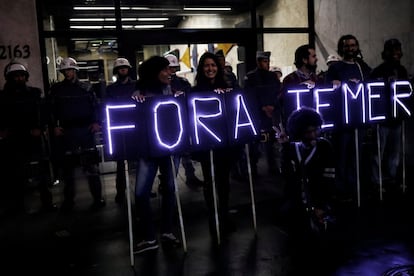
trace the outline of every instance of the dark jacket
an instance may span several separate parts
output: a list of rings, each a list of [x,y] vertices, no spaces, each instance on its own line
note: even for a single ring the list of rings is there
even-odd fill
[[[351,79],[356,79],[360,81],[364,81],[368,79],[372,70],[363,60],[359,59],[354,63],[348,63],[344,61],[340,61],[335,63],[330,66],[327,72],[326,77],[326,81],[330,83],[334,80],[338,80],[343,82],[347,82]]]
[[[258,106],[258,111],[260,115],[261,124],[260,122],[261,129],[267,130],[271,130],[272,126],[274,125],[273,120],[275,118],[280,118],[280,113],[279,115],[280,110],[279,103],[277,98],[281,88],[280,81],[276,79],[275,74],[269,71],[256,68],[246,74],[245,81],[245,90],[248,95],[254,95],[256,99]],[[265,106],[274,106],[274,114],[273,118],[269,118],[266,114],[261,108]]]
[[[128,78],[127,82],[123,83],[119,80],[107,86],[106,91],[106,100],[123,99],[130,99],[132,95],[136,88],[136,81],[129,78]]]
[[[0,107],[1,111],[0,120],[0,129],[8,129],[12,135],[26,136],[30,135],[30,130],[35,129],[44,129],[46,125],[46,116],[44,106],[44,102],[41,96],[42,92],[39,88],[27,86],[17,87],[6,83],[0,97]]]
[[[49,101],[52,118],[52,125],[53,127],[58,125],[65,128],[80,127],[88,127],[90,124],[99,122],[99,112],[97,99],[90,84],[77,80],[74,82],[64,80],[64,81],[57,83],[51,87]]]
[[[306,208],[317,207],[323,209],[330,204],[333,197],[335,174],[332,146],[328,140],[319,137],[315,146],[309,149],[305,148],[301,142],[294,142],[284,143],[282,149],[282,172],[287,182],[287,196],[290,200],[299,204],[303,204]]]

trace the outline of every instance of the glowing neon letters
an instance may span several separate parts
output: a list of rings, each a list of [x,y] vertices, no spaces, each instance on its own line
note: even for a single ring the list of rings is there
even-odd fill
[[[131,104],[107,105],[105,109],[106,113],[106,132],[109,154],[116,156],[122,145],[118,145],[121,136],[129,135],[133,132],[135,143],[142,145],[134,154],[140,154],[152,156],[162,156],[180,152],[192,148],[198,150],[250,141],[256,138],[258,133],[255,121],[255,113],[251,109],[243,94],[233,92],[220,95],[213,92],[197,92],[187,96],[187,98],[182,97],[162,96],[149,98],[143,103]]]
[[[136,123],[132,124],[117,125],[113,126],[112,122],[114,121],[112,119],[113,111],[122,111],[134,109],[137,106],[134,104],[126,104],[124,105],[107,105],[105,109],[106,119],[106,129],[107,133],[108,145],[109,154],[113,155],[113,149],[112,132],[115,130],[133,129],[135,128],[135,124]]]
[[[390,84],[388,88],[384,82],[350,83],[344,83],[336,89],[333,87],[315,87],[313,90],[309,89],[288,89],[285,102],[286,109],[286,113],[290,114],[293,110],[298,109],[302,106],[308,106],[316,109],[323,117],[325,122],[322,128],[334,128],[341,125],[355,126],[367,123],[372,123],[379,122],[391,119],[399,119],[411,117],[411,108],[409,105],[409,101],[412,96],[413,88],[409,81],[395,81]]]

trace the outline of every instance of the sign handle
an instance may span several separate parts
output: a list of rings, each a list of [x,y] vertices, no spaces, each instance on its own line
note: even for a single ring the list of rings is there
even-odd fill
[[[406,153],[405,134],[406,136],[405,126],[405,122],[403,119],[401,127],[402,145],[402,182],[403,180],[402,187],[403,193],[407,192],[406,191]]]
[[[359,141],[358,128],[356,128],[354,129],[355,147],[356,165],[356,172],[357,190],[357,206],[359,207],[361,206],[361,202],[360,183],[360,176],[359,151]]]
[[[380,126],[378,123],[376,126],[377,143],[377,147],[378,165],[378,169],[379,185],[379,189],[380,201],[384,200],[383,199],[383,185],[382,166],[382,162],[381,147],[380,130]]]
[[[174,185],[175,189],[175,193],[178,211],[179,215],[179,219],[181,234],[182,239],[183,247],[184,252],[187,252],[187,245],[185,231],[184,227],[183,220],[181,205],[178,187],[176,177],[177,174],[173,156],[171,155],[170,157],[172,169]]]
[[[219,226],[218,209],[217,202],[216,185],[215,181],[214,164],[214,158],[213,151],[214,150],[210,149],[210,160],[211,170],[212,182],[213,198],[214,206],[215,218],[215,222],[217,237],[217,242],[219,246],[220,244],[220,233]]]
[[[129,241],[130,247],[130,259],[131,265],[133,268],[134,264],[133,241],[134,240],[133,235],[132,217],[131,198],[130,185],[129,176],[129,172],[128,161],[124,159],[124,164],[125,172],[124,170],[125,175],[126,187],[127,203],[128,219]]]
[[[249,145],[247,144],[245,144],[245,151],[247,159],[247,163],[249,180],[250,191],[251,197],[252,211],[253,223],[254,231],[257,233],[256,211],[255,204],[255,200],[253,186],[252,174],[251,167],[249,151]]]

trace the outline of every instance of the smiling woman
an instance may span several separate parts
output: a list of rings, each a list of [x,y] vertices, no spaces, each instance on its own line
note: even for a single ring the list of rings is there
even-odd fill
[[[210,231],[213,241],[220,243],[221,239],[226,238],[229,234],[235,230],[235,226],[229,219],[228,207],[229,203],[230,183],[230,172],[232,168],[241,154],[241,147],[233,145],[208,151],[206,150],[192,153],[192,157],[201,163],[204,180],[204,196],[209,212],[209,221]],[[195,88],[193,87],[192,92],[200,91],[200,92],[213,90],[219,94],[225,93],[232,95],[234,87],[229,87],[224,78],[224,70],[216,55],[206,51],[200,58],[198,63]],[[225,107],[229,108],[229,104]]]
[[[212,53],[206,52],[201,56],[199,60],[199,64],[197,68],[196,83],[194,90],[199,91],[207,90],[222,89],[229,88],[226,83],[224,79],[224,72],[219,61],[218,60],[217,56]]]

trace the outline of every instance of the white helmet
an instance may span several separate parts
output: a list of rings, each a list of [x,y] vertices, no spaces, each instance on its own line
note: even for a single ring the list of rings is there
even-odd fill
[[[176,56],[172,54],[168,54],[164,56],[169,62],[169,66],[172,67],[176,67],[180,66],[180,65]]]
[[[132,67],[127,59],[123,58],[117,58],[114,62],[113,69],[115,70],[119,67],[126,66],[124,67],[132,68]]]
[[[12,63],[8,65],[7,66],[5,71],[5,75],[6,79],[8,77],[10,73],[15,72],[22,72],[27,76],[25,77],[29,77],[29,73],[27,69],[23,64],[17,63]]]
[[[79,71],[79,68],[77,62],[74,58],[68,57],[66,58],[65,58],[61,61],[59,70],[62,71],[68,69],[73,69],[77,71]]]
[[[338,57],[335,55],[329,55],[327,58],[326,63],[329,64],[331,62],[339,61],[340,60],[339,57]]]
[[[277,67],[270,67],[269,71],[272,72],[278,72],[282,74],[283,74],[281,68]]]

